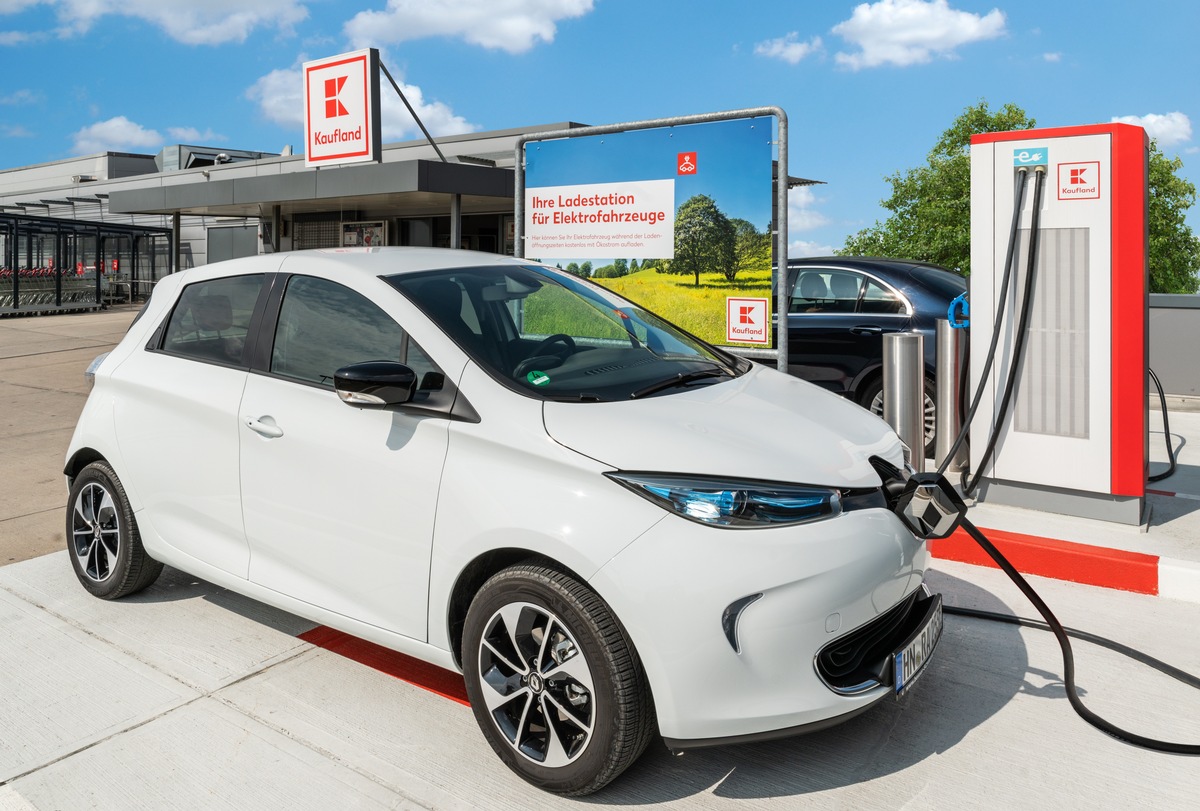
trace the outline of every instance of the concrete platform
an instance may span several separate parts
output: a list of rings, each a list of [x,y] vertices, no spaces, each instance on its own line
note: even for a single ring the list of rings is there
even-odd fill
[[[92,598],[76,583],[63,547],[62,454],[85,393],[82,372],[88,361],[117,341],[136,309],[0,322],[0,556],[0,622],[0,809],[290,809],[377,808],[550,809],[599,804],[670,809],[863,808],[1193,808],[1200,783],[1200,760],[1136,749],[1094,730],[1072,713],[1061,687],[1062,660],[1051,634],[950,615],[933,664],[910,693],[829,731],[779,742],[696,751],[675,759],[659,742],[615,784],[589,800],[563,800],[529,788],[502,766],[478,731],[469,708],[445,696],[456,674],[431,674],[386,651],[354,659],[305,641],[322,637],[312,624],[170,569],[145,593],[112,604]],[[1115,554],[1142,557],[1183,567],[1186,576],[1175,586],[1143,594],[1034,576],[1030,580],[1066,624],[1116,639],[1200,675],[1200,590],[1188,577],[1200,562],[1200,414],[1171,412],[1171,433],[1180,453],[1180,473],[1154,487],[1151,518],[1144,530],[981,504],[970,515],[983,528]],[[1079,684],[1088,706],[1140,734],[1200,744],[1200,693],[1106,650],[1081,644],[1075,646]],[[928,580],[953,605],[1034,615],[1031,607],[999,571],[941,558]],[[1161,432],[1151,436],[1153,459],[1164,459]]]
[[[659,742],[622,778],[590,801],[567,800],[542,794],[511,775],[485,743],[467,706],[297,639],[311,624],[171,570],[144,594],[113,604],[91,598],[75,583],[65,551],[0,568],[0,623],[7,641],[1,649],[0,809],[266,809],[395,808],[548,809],[600,804],[668,809],[865,808],[1192,808],[1200,780],[1200,759],[1163,755],[1127,746],[1092,729],[1071,712],[1060,685],[1062,662],[1051,634],[951,616],[934,662],[909,694],[829,731],[779,742],[696,751],[676,759]],[[1200,674],[1199,605],[1036,578],[1036,586],[1067,623],[1129,643]],[[1200,693],[1102,649],[1077,645],[1079,682],[1089,706],[1140,733],[1200,743]],[[1022,598],[999,572],[947,561],[929,577],[950,604],[1028,614]]]

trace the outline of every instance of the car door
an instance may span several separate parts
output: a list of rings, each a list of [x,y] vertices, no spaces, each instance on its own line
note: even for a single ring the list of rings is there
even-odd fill
[[[171,312],[154,333],[144,352],[133,353],[113,374],[123,394],[114,401],[114,422],[124,464],[137,474],[128,477],[135,485],[144,512],[138,517],[167,544],[204,563],[243,578],[247,575],[249,551],[243,528],[239,486],[239,453],[238,408],[248,375],[243,355],[265,276],[258,274],[197,280],[183,288]]]
[[[413,367],[420,379],[436,368],[395,319],[359,291],[324,278],[294,274],[286,279],[265,367],[249,376],[241,405],[242,497],[246,529],[251,549],[250,578],[253,582],[353,619],[419,639],[425,640],[430,552],[441,471],[447,448],[447,420],[400,411],[359,409],[342,403],[332,387],[336,368],[367,360],[399,360]]]
[[[882,335],[905,329],[909,319],[909,306],[897,292],[877,279],[847,268],[806,266],[800,269],[793,283],[789,305],[788,324],[789,372],[840,394],[849,394],[864,372],[882,363]]]

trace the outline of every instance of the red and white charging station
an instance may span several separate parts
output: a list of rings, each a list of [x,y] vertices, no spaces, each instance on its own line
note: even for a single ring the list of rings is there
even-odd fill
[[[991,461],[982,471],[978,500],[1134,524],[1142,523],[1147,469],[1148,262],[1147,257],[1148,139],[1140,126],[1112,124],[982,134],[971,137],[971,390],[977,389],[992,334],[1008,250],[1018,171],[1023,167],[1029,171],[1014,254],[1016,284],[1008,295],[995,362],[971,430],[971,469],[977,472],[992,428],[1000,432]],[[1035,172],[1040,165],[1046,176],[1041,205],[1033,297],[1023,362],[1003,425],[995,425],[1011,363],[1028,261],[1033,209]]]

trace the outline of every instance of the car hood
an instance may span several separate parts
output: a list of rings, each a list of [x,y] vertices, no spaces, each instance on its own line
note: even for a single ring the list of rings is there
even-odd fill
[[[842,487],[877,487],[881,482],[868,460],[874,454],[895,463],[900,460],[900,441],[887,424],[861,407],[809,383],[758,365],[741,377],[712,385],[672,391],[645,399],[603,403],[544,403],[544,419],[547,432],[556,442],[619,470],[735,477]]]

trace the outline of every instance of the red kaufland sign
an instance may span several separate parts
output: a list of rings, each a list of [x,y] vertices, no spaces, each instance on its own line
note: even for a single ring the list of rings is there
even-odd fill
[[[380,160],[380,145],[379,58],[377,49],[366,49],[304,63],[303,68],[306,140],[305,155],[306,166],[312,166]]]

